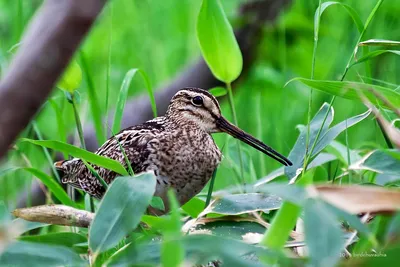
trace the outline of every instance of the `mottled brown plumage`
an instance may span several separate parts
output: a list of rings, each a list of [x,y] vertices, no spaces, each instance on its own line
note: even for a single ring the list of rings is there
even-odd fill
[[[211,137],[211,133],[226,132],[272,157],[286,165],[291,165],[290,161],[230,123],[222,117],[218,102],[211,94],[204,90],[195,88],[186,88],[179,91],[172,99],[165,116],[156,118],[139,125],[127,128],[108,140],[95,153],[121,162],[127,168],[125,159],[120,150],[120,144],[125,152],[135,174],[146,171],[153,171],[157,177],[157,183],[155,195],[160,196],[166,204],[166,194],[169,187],[174,189],[181,204],[185,203],[202,190],[221,161],[221,153]],[[74,159],[67,161],[54,163],[57,169],[63,172],[62,182],[70,184],[98,198],[103,196],[105,189],[96,178],[90,172],[80,159]],[[114,172],[97,166],[93,166],[98,173],[107,183],[111,183],[118,175]]]

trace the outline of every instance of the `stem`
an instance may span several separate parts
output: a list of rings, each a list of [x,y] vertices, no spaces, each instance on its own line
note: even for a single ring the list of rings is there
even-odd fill
[[[231,83],[226,83],[226,87],[228,92],[228,96],[229,102],[231,109],[233,120],[235,125],[238,126],[238,124],[236,112],[234,105],[233,95],[231,85]],[[244,172],[242,155],[241,151],[240,142],[241,141],[237,140],[237,148],[239,157],[240,169],[242,180],[243,185],[245,186],[246,184],[244,176]]]
[[[75,102],[75,98],[73,94],[71,94],[71,103],[73,107],[76,124],[79,138],[80,139],[81,147],[81,148],[86,149],[84,138],[82,125],[81,122],[78,111],[77,110],[76,104]]]
[[[210,204],[212,196],[213,189],[215,181],[216,173],[217,173],[217,169],[215,169],[212,176],[209,187],[207,195],[207,197],[205,205],[204,209],[205,208]]]
[[[344,71],[340,80],[341,81],[343,81],[348,72],[350,65],[355,54],[356,50],[357,47],[364,35],[370,23],[376,12],[380,6],[383,2],[383,0],[379,0],[379,1],[371,12],[364,26],[364,28],[360,35],[358,39],[355,47],[348,61]],[[333,104],[337,96],[333,96],[330,103],[329,108],[326,114],[325,115],[323,122],[320,128],[315,139],[312,147],[311,150],[306,158],[305,162],[304,162],[302,174],[303,175],[308,165],[308,163],[312,155],[313,150],[319,138],[321,132],[326,121],[329,111]]]

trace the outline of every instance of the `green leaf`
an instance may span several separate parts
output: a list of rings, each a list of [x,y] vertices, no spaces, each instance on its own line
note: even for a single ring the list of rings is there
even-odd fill
[[[262,237],[265,231],[265,227],[260,224],[256,222],[250,221],[236,221],[227,219],[222,221],[219,217],[219,221],[201,221],[189,230],[189,234],[193,234],[208,233],[217,236],[225,237],[243,241],[247,243],[254,244],[258,243]]]
[[[141,69],[138,70],[138,71],[142,78],[144,82],[149,96],[152,109],[154,118],[155,117],[157,117],[157,111],[155,99],[154,92],[151,85],[150,80],[147,74]]]
[[[118,177],[111,185],[107,191],[101,202],[98,210],[90,228],[89,239],[89,246],[93,252],[95,257],[100,253],[113,247],[118,244],[120,240],[136,228],[139,223],[142,216],[149,204],[155,191],[156,179],[153,173],[143,173],[137,176],[131,177]]]
[[[77,253],[72,250],[62,246],[43,244],[35,243],[31,242],[17,241],[8,246],[4,252],[0,257],[0,266],[12,266],[16,267],[19,266],[24,267],[28,265],[31,266],[40,266],[44,267],[47,266],[51,267],[56,266],[86,266],[89,264],[82,260]]]
[[[311,161],[312,162],[308,165],[307,170],[318,167],[328,162],[335,160],[336,158],[338,158],[331,154],[327,153],[320,153]],[[257,181],[254,185],[256,187],[264,184],[269,183],[278,177],[283,176],[284,174],[284,168],[286,167],[281,167],[277,169],[276,169],[266,176]]]
[[[165,211],[165,206],[163,201],[160,197],[156,196],[153,196],[151,202],[150,201],[150,206],[152,206],[152,207],[162,211]]]
[[[233,239],[209,235],[195,234],[197,235],[188,235],[180,238],[184,245],[186,253],[186,262],[190,263],[189,266],[197,266],[202,264],[206,264],[217,259],[223,262],[227,266],[243,267],[252,266],[260,266],[255,257],[247,257],[253,253],[257,255],[262,255],[277,256],[277,254],[269,251],[261,247],[255,246]],[[110,258],[105,266],[126,266],[133,263],[140,266],[148,265],[152,266],[159,265],[161,254],[161,245],[158,241],[144,244],[136,244],[132,243],[123,248]]]
[[[347,154],[348,154],[347,150],[348,148],[344,145],[339,142],[334,140],[334,141],[330,142],[332,143],[326,147],[326,151],[330,152],[330,153],[335,155],[345,166],[348,166]],[[354,150],[350,150],[350,161],[351,163],[359,161],[361,158],[360,154],[358,152]]]
[[[366,55],[361,57],[362,58],[357,59],[357,61],[351,64],[349,67],[350,68],[353,66],[358,64],[372,59],[373,58],[386,53],[390,53],[398,55],[400,55],[400,51],[396,50],[378,50],[371,52]]]
[[[18,225],[17,229],[15,229],[19,232],[15,235],[22,235],[22,234],[31,230],[47,226],[50,225],[44,223],[27,221],[23,219],[19,218],[17,218],[12,221],[13,226],[14,225]]]
[[[315,199],[308,199],[304,208],[304,218],[305,240],[309,250],[311,261],[314,266],[336,266],[336,264],[340,258],[340,254],[344,248],[345,240],[342,232],[336,219],[336,217],[325,208],[324,203]]]
[[[379,173],[390,175],[394,175],[399,176],[400,170],[400,160],[392,156],[394,152],[399,152],[395,149],[387,150],[376,150],[370,153],[365,156],[359,161],[351,165],[349,169],[356,170],[367,170]]]
[[[121,123],[124,111],[125,104],[128,96],[129,87],[133,78],[137,72],[140,74],[144,82],[149,96],[154,117],[157,117],[157,111],[154,93],[151,86],[150,81],[146,73],[142,69],[133,68],[126,73],[119,92],[117,103],[114,116],[114,120],[112,128],[112,134],[116,134],[120,131]]]
[[[197,218],[198,216],[203,210],[205,206],[205,202],[197,197],[194,197],[186,203],[181,207],[182,209],[183,210],[193,218]]]
[[[71,60],[70,64],[64,72],[63,76],[62,77],[59,81],[57,85],[57,87],[72,93],[79,87],[82,81],[82,72],[80,67],[76,61],[77,60]]]
[[[65,142],[67,142],[66,131],[63,116],[61,110],[57,104],[54,99],[49,99],[48,101],[52,107],[55,113],[57,121],[57,124],[60,141]],[[66,159],[68,155],[64,155],[64,156]]]
[[[71,232],[55,232],[57,233],[52,233],[40,235],[36,235],[26,236],[19,237],[19,240],[23,241],[39,243],[51,245],[57,245],[64,246],[72,248],[75,244],[84,243],[82,242],[88,241],[86,237],[80,234]]]
[[[161,249],[161,260],[162,266],[167,267],[171,267],[180,266],[184,259],[184,250],[182,242],[180,239],[181,235],[181,224],[179,210],[179,205],[174,193],[171,188],[168,192],[168,197],[170,202],[170,206],[171,214],[168,221],[165,224],[162,231],[163,237],[163,241]]]
[[[291,80],[286,84],[296,81],[299,81],[308,86],[314,89],[325,92],[330,94],[348,99],[353,100],[361,101],[359,93],[361,93],[374,104],[377,103],[388,108],[385,103],[375,97],[375,96],[370,90],[372,89],[384,96],[387,100],[388,98],[392,104],[397,107],[400,107],[400,94],[394,90],[384,87],[376,85],[364,83],[345,81],[333,81],[313,80],[302,78],[295,78]]]
[[[226,95],[228,93],[226,88],[219,86],[218,87],[214,87],[210,89],[209,90],[210,93],[215,97],[220,97]]]
[[[363,120],[370,114],[370,110],[363,113],[345,120],[330,128],[329,127],[333,119],[333,108],[329,108],[329,104],[325,103],[310,122],[309,144],[313,144],[317,138],[318,132],[322,125],[323,124],[326,113],[329,112],[326,120],[314,147],[311,158],[315,157],[319,153],[335,139],[340,133]],[[302,169],[306,155],[307,148],[306,143],[307,127],[300,130],[300,134],[288,157],[292,161],[293,165],[284,168],[286,174],[289,179],[293,179],[297,177]],[[311,150],[311,145],[308,149]]]
[[[24,170],[30,173],[42,181],[46,186],[59,201],[64,204],[72,207],[76,207],[76,206],[75,202],[70,199],[68,195],[64,190],[59,183],[55,181],[52,177],[43,172],[39,170],[38,169],[25,167],[26,168],[21,168],[19,169]]]
[[[11,219],[10,213],[7,208],[7,207],[4,202],[5,201],[0,201],[0,226],[3,225],[12,220]]]
[[[132,79],[138,70],[138,69],[135,68],[130,70],[126,73],[119,92],[117,103],[115,111],[114,119],[112,128],[113,134],[117,134],[120,130],[121,122],[125,105],[126,101],[128,97],[128,92]]]
[[[46,185],[46,186],[59,201],[64,204],[69,206],[76,207],[76,203],[71,200],[60,184],[47,174],[37,169],[28,167],[23,167],[19,168],[13,168],[7,169],[7,173],[10,172],[14,172],[19,170],[23,170],[28,172],[30,173],[39,179],[42,183]]]
[[[320,18],[325,10],[330,6],[337,5],[339,5],[344,8],[351,17],[356,26],[360,34],[364,30],[364,25],[357,13],[352,7],[346,4],[340,2],[332,1],[328,1],[330,2],[325,2],[321,4],[321,7],[318,7],[315,13],[314,18],[314,39],[318,39],[319,30],[320,22]]]
[[[231,26],[226,16],[219,0],[203,0],[197,22],[197,36],[200,46],[202,54],[213,74],[216,78],[226,83],[229,83],[235,80],[241,74],[243,63],[242,55]]]
[[[83,71],[85,76],[86,84],[87,84],[88,100],[90,105],[90,109],[93,120],[97,141],[100,145],[106,141],[106,136],[103,128],[102,121],[102,112],[97,95],[95,86],[90,71],[86,56],[83,50],[80,50],[80,53],[79,53]]]
[[[226,195],[212,202],[210,206],[202,212],[202,216],[209,213],[214,213],[228,215],[237,215],[249,213],[259,211],[267,212],[273,210],[279,209],[282,201],[280,197],[273,195],[269,195],[257,193],[247,193],[245,194],[240,194]]]
[[[400,41],[396,41],[381,39],[371,39],[369,40],[358,43],[360,44],[357,45],[362,46],[400,46]]]
[[[74,157],[83,159],[98,166],[114,171],[122,175],[129,175],[125,168],[121,164],[121,163],[115,160],[98,155],[69,144],[58,141],[48,140],[44,140],[42,141],[23,138],[22,141],[30,142],[30,143],[41,146],[49,148],[66,153],[70,154]]]

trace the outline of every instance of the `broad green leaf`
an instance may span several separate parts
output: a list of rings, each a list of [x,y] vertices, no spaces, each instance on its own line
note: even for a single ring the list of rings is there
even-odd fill
[[[257,255],[266,255],[278,257],[276,253],[273,253],[261,247],[255,246],[233,239],[209,235],[195,234],[197,235],[189,235],[181,237],[186,253],[185,265],[191,266],[195,266],[208,263],[217,259],[222,261],[227,266],[243,267],[252,266],[260,266],[259,262],[254,258],[245,256],[254,253]],[[106,265],[109,266],[127,266],[133,262],[139,266],[150,265],[159,265],[161,254],[161,245],[158,241],[144,244],[135,244],[131,243],[123,248],[110,258]]]
[[[58,141],[46,140],[41,141],[23,138],[22,141],[29,142],[36,145],[42,146],[56,150],[65,153],[67,153],[74,157],[83,159],[98,166],[114,171],[122,175],[129,175],[125,168],[121,164],[121,163],[115,160],[98,155],[69,144]]]
[[[3,201],[0,201],[0,226],[3,225],[11,220],[10,212],[8,211],[7,207]]]
[[[71,61],[57,85],[57,87],[72,93],[79,87],[82,81],[82,72],[80,67],[76,61],[77,60],[71,60]]]
[[[258,211],[269,212],[269,211],[279,209],[282,201],[280,197],[274,195],[270,195],[257,193],[247,193],[245,194],[238,194],[226,195],[220,198],[213,201],[210,206],[205,209],[201,214],[204,215],[210,213],[214,213],[228,215],[237,215],[249,213]]]
[[[320,22],[320,18],[325,10],[330,6],[337,5],[339,5],[345,9],[346,11],[351,17],[356,26],[360,34],[364,30],[364,25],[357,13],[352,7],[346,4],[339,2],[333,1],[329,1],[321,4],[321,5],[322,6],[317,8],[314,16],[314,39],[317,40],[318,38]]]
[[[334,140],[326,147],[326,151],[330,153],[335,155],[341,162],[347,166],[348,165],[347,154],[348,154],[347,147],[339,142]],[[360,154],[356,151],[354,150],[350,150],[350,162],[353,163],[359,161],[361,158]]]
[[[227,220],[222,220],[219,217],[218,220],[210,222],[208,217],[206,221],[200,221],[193,227],[189,229],[189,234],[197,234],[206,233],[212,235],[235,239],[251,244],[257,244],[261,239],[265,231],[265,227],[258,223],[253,221],[238,221],[226,219]]]
[[[357,61],[351,64],[349,67],[350,68],[353,66],[358,64],[369,60],[378,56],[386,53],[390,53],[398,55],[400,55],[400,51],[398,50],[375,50],[377,51],[373,51],[364,56],[360,57],[362,58],[357,59]]]
[[[203,211],[205,204],[206,203],[202,200],[196,197],[194,197],[186,203],[181,207],[182,209],[183,210],[193,218],[197,218],[199,214]]]
[[[181,224],[179,210],[179,205],[175,195],[173,191],[169,189],[168,196],[170,204],[171,215],[162,228],[163,240],[161,251],[161,260],[162,266],[167,267],[171,267],[180,266],[184,259],[184,249],[181,239],[180,241],[181,233]]]
[[[31,230],[47,226],[50,225],[44,223],[27,221],[23,219],[19,218],[17,218],[12,221],[12,225],[16,225],[18,226],[17,231],[18,229],[18,234],[16,235],[22,235],[22,234]]]
[[[160,197],[156,196],[153,196],[151,202],[150,201],[150,206],[152,206],[152,207],[162,211],[165,211],[165,206],[163,201]]]
[[[310,255],[311,263],[315,266],[336,266],[336,264],[340,258],[340,254],[344,248],[345,240],[336,217],[325,207],[324,203],[315,199],[308,199],[304,208],[304,219],[305,239]]]
[[[308,165],[307,170],[318,167],[328,162],[335,160],[337,158],[333,155],[328,153],[320,153],[311,161],[312,162]],[[254,185],[256,187],[266,183],[268,183],[272,181],[278,177],[284,175],[284,168],[286,167],[280,167],[272,172],[266,176],[257,181]]]
[[[98,210],[90,228],[89,237],[89,245],[95,257],[100,253],[113,247],[118,244],[120,240],[136,228],[139,223],[142,216],[149,204],[155,191],[156,180],[153,173],[144,173],[133,177],[119,177],[113,182],[107,191],[101,202]]]
[[[29,242],[39,243],[51,245],[58,245],[72,248],[75,244],[84,243],[82,242],[88,241],[86,237],[80,234],[71,232],[58,232],[54,233],[50,233],[41,235],[30,235],[19,237],[19,240]]]
[[[228,84],[238,78],[242,70],[243,62],[241,51],[237,42],[232,28],[226,16],[219,0],[203,0],[197,20],[197,36],[200,46],[202,54],[213,74],[216,78]]]
[[[79,255],[72,250],[62,246],[43,244],[21,241],[17,241],[8,246],[2,255],[0,255],[0,266],[11,266],[15,267],[22,266],[20,267],[31,266],[47,266],[51,267],[58,266],[86,266],[89,264],[82,260]]]
[[[309,152],[313,147],[311,159],[313,158],[327,146],[342,132],[347,128],[349,128],[366,118],[370,114],[370,110],[361,114],[345,120],[330,128],[329,127],[333,119],[333,108],[330,109],[326,120],[317,140],[314,147],[313,146],[318,134],[319,130],[323,123],[325,116],[328,111],[329,105],[325,103],[314,117],[310,123],[309,144]],[[293,165],[291,166],[285,167],[285,173],[289,179],[294,179],[301,173],[306,155],[307,148],[306,144],[307,126],[300,130],[300,134],[288,157],[292,161]]]
[[[392,156],[393,155],[387,152],[398,152],[398,150],[395,149],[391,150],[377,150],[370,153],[365,156],[359,161],[351,165],[349,169],[358,170],[367,170],[379,173],[390,175],[394,175],[399,176],[400,172],[400,160]]]
[[[371,90],[372,89],[379,93],[384,97],[390,101],[395,107],[400,107],[400,94],[394,90],[384,87],[376,85],[364,83],[345,81],[333,81],[313,80],[302,78],[295,78],[287,82],[299,81],[308,86],[314,89],[325,92],[330,94],[352,100],[362,101],[361,100],[359,93],[361,93],[374,104],[377,103],[388,108],[385,103],[375,97]]]
[[[369,39],[371,40],[364,41],[359,43],[359,46],[400,46],[400,41],[387,40],[383,39]]]
[[[119,92],[117,103],[115,111],[114,119],[113,123],[112,132],[113,134],[117,134],[120,130],[121,122],[123,114],[126,101],[128,97],[128,92],[132,79],[138,70],[138,69],[135,68],[130,70],[126,73]]]
[[[223,96],[227,94],[227,89],[223,87],[219,86],[217,87],[216,87],[209,89],[209,92],[215,97],[219,97]]]

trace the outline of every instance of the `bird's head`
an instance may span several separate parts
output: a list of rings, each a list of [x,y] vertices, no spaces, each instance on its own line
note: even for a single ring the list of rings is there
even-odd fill
[[[165,116],[179,124],[195,125],[199,128],[209,133],[225,132],[264,153],[283,164],[290,167],[293,164],[289,160],[262,142],[237,127],[231,123],[222,116],[219,104],[215,97],[205,90],[197,88],[184,88],[175,94],[171,101]]]

